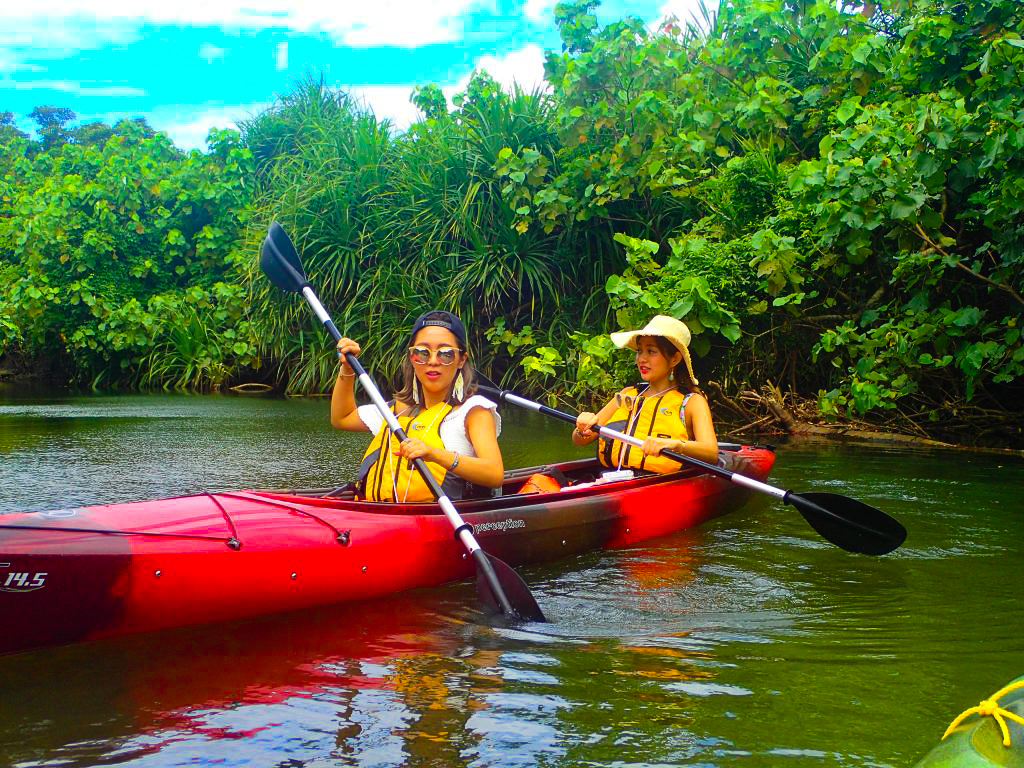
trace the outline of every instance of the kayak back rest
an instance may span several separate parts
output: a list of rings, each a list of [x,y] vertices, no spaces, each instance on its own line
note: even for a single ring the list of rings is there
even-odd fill
[[[576,461],[519,468],[506,471],[502,488],[502,495],[517,495],[542,492],[538,489],[533,489],[527,486],[531,480],[540,477],[548,477],[561,488],[580,482],[592,482],[602,470],[596,459],[584,459]]]

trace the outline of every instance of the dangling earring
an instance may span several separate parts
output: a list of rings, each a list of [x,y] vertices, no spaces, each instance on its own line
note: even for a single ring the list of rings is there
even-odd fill
[[[674,371],[670,371],[669,377],[668,378],[670,382],[674,382]]]
[[[461,403],[464,395],[464,382],[462,369],[460,368],[455,380],[453,388],[453,395],[456,400]]]
[[[412,396],[415,406],[420,404],[419,381],[414,377],[412,384]]]

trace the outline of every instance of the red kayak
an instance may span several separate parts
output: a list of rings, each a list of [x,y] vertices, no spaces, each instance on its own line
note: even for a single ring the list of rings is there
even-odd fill
[[[390,504],[354,501],[351,489],[282,492],[252,491],[226,492],[144,502],[0,516],[0,654],[49,645],[288,611],[356,599],[365,599],[467,578],[475,571],[441,511],[434,503]],[[502,497],[459,501],[455,506],[474,530],[483,549],[513,565],[547,561],[598,548],[619,548],[692,527],[737,508],[751,495],[747,489],[696,469],[601,483],[595,459],[507,472]],[[764,481],[776,459],[770,448],[731,446],[720,453],[726,469]],[[528,477],[538,473],[557,474],[564,488],[540,493],[519,493]]]

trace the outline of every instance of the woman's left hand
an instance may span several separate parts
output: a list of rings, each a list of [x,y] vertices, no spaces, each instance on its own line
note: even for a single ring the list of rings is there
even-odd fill
[[[642,448],[644,454],[650,456],[658,455],[664,450],[678,450],[681,441],[666,438],[648,437],[644,441]]]
[[[421,440],[413,438],[408,438],[399,444],[399,452],[402,457],[410,461],[417,458],[421,458],[427,461],[436,461],[434,454],[434,448],[430,446]]]

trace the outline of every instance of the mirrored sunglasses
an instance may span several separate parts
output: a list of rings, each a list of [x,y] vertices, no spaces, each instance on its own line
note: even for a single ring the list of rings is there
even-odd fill
[[[429,363],[435,354],[438,361],[442,365],[451,365],[455,363],[459,354],[459,349],[452,347],[440,347],[435,351],[425,346],[414,346],[409,348],[409,356],[412,363],[419,365],[424,365]]]

